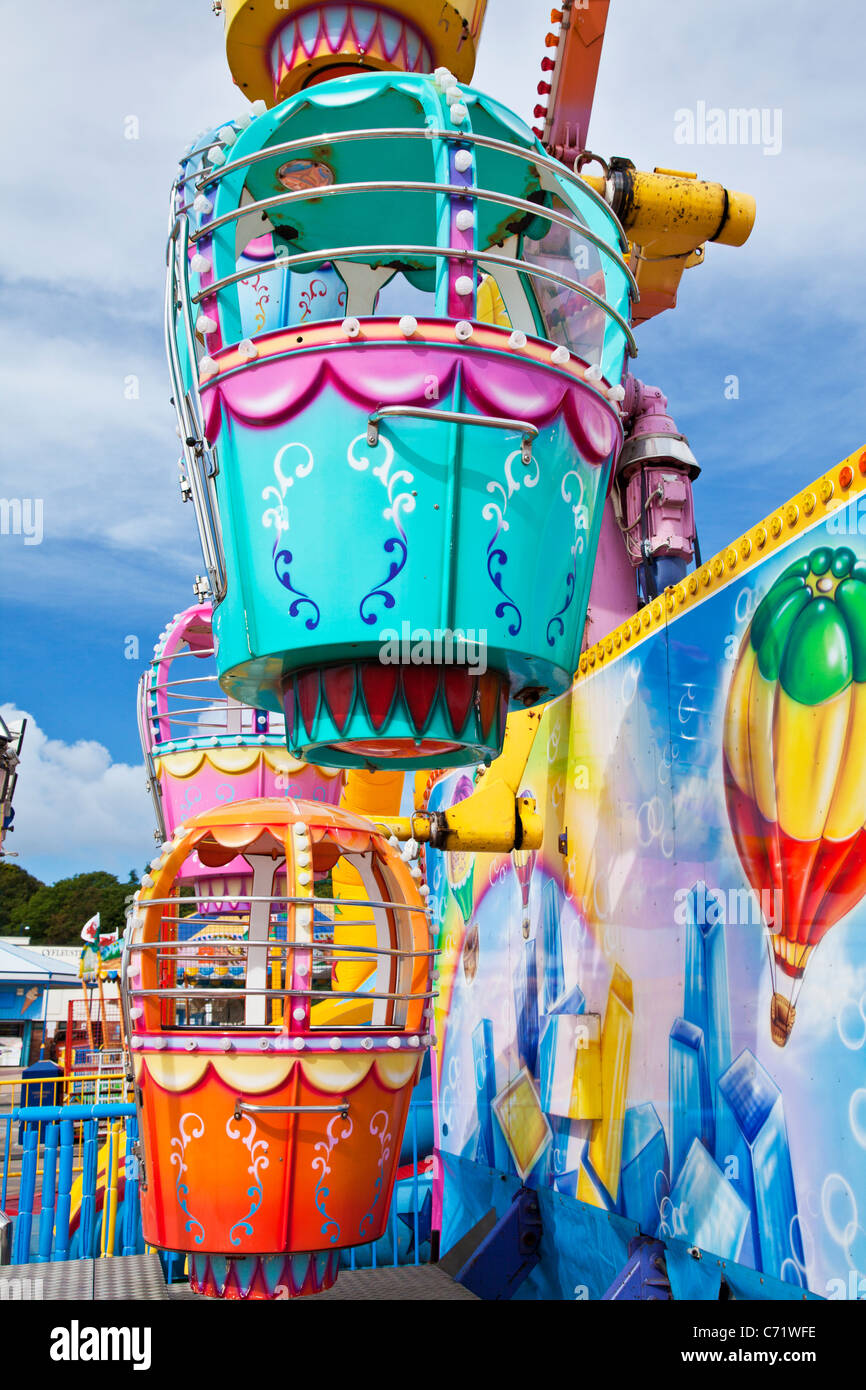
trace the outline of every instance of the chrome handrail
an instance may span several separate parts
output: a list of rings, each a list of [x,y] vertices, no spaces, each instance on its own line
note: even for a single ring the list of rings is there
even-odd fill
[[[338,1113],[344,1119],[348,1118],[350,1107],[349,1101],[345,1100],[338,1105],[276,1106],[249,1104],[238,1097],[235,1102],[233,1118],[238,1121],[242,1118],[242,1114],[297,1114],[320,1113],[325,1114]]]
[[[257,266],[255,275],[274,268],[290,268],[295,265],[328,262],[362,256],[409,255],[431,259],[446,258],[470,261],[486,265],[495,265],[560,284],[595,305],[616,322],[625,335],[631,358],[638,356],[638,347],[630,326],[620,313],[603,298],[581,283],[548,269],[534,266],[528,262],[490,252],[450,247],[437,247],[394,243],[388,244],[324,248],[316,251],[276,257]],[[251,277],[251,269],[245,269],[221,278],[192,297],[192,302],[197,304],[216,295],[226,286]],[[254,365],[254,358],[244,365]]]
[[[539,436],[539,429],[529,422],[508,418],[477,415],[469,413],[421,407],[397,405],[379,407],[368,416],[367,444],[371,447],[376,447],[379,440],[378,419],[404,416],[432,420],[442,420],[454,423],[519,431],[521,435],[521,457],[524,465],[532,465],[532,442]]]
[[[285,153],[320,149],[324,145],[331,145],[367,139],[413,139],[429,141],[440,138],[504,152],[531,164],[548,169],[580,189],[612,220],[619,233],[621,248],[627,251],[629,244],[628,237],[616,213],[601,195],[577,173],[566,168],[561,162],[535,150],[523,148],[495,138],[451,130],[411,127],[399,128],[370,128],[331,133],[326,136],[305,137],[267,147],[227,162],[212,173],[200,175],[197,187],[201,189],[220,181],[225,176],[242,168]]]
[[[290,191],[244,204],[210,221],[189,237],[193,243],[210,236],[216,230],[230,222],[240,220],[249,214],[295,203],[318,201],[322,198],[367,192],[397,192],[420,191],[459,197],[509,206],[545,220],[554,222],[580,234],[611,258],[627,277],[634,297],[639,299],[639,288],[633,274],[619,253],[600,235],[575,218],[526,199],[474,186],[435,183],[431,181],[375,181],[329,184],[320,188]],[[256,273],[251,267],[246,274]]]

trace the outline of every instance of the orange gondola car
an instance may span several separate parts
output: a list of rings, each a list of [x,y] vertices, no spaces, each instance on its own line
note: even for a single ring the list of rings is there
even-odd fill
[[[187,1253],[193,1289],[221,1298],[285,1298],[318,1292],[334,1284],[341,1250],[378,1239],[384,1231],[411,1093],[431,1038],[433,951],[425,906],[405,862],[371,822],[335,808],[283,798],[243,802],[203,814],[177,833],[145,877],[131,916],[124,961],[124,994],[142,1139],[142,1204],[144,1237],[153,1246]],[[243,911],[202,933],[202,905],[178,884],[178,873],[192,851],[213,868],[241,854],[249,865],[252,889]]]

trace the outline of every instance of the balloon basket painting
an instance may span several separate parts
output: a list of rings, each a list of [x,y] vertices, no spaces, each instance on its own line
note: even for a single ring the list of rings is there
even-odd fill
[[[501,1216],[522,1185],[537,1190],[553,1256],[540,1259],[515,1298],[603,1298],[637,1234],[661,1240],[674,1297],[718,1298],[721,1279],[736,1298],[848,1297],[866,1276],[866,1087],[866,857],[866,748],[859,725],[864,671],[866,548],[856,529],[864,471],[853,458],[584,653],[572,692],[546,708],[523,781],[545,816],[544,842],[529,872],[518,856],[480,855],[456,877],[446,855],[426,851],[430,901],[444,953],[438,1015],[444,1249],[458,1240],[493,1206]],[[444,808],[465,794],[454,775],[436,782],[430,804]],[[479,942],[471,974],[464,969],[469,923]]]

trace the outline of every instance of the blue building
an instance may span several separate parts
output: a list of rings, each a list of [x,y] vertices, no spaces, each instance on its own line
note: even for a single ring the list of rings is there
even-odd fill
[[[41,1041],[47,990],[59,988],[71,989],[79,986],[78,974],[74,965],[44,957],[17,945],[8,944],[0,937],[0,1067],[24,1067],[28,1064],[34,1035]]]

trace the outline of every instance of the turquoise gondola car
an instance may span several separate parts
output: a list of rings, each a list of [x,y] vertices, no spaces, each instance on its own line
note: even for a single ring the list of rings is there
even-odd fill
[[[169,255],[168,338],[190,483],[214,599],[218,671],[225,692],[250,705],[284,711],[290,750],[309,760],[337,766],[459,766],[497,755],[508,709],[543,702],[567,689],[578,657],[603,501],[623,435],[615,396],[633,340],[628,323],[633,280],[622,258],[625,242],[615,217],[586,184],[546,156],[528,127],[498,102],[433,76],[367,72],[326,82],[297,94],[230,134],[227,162],[208,164],[206,139],[181,167]]]

